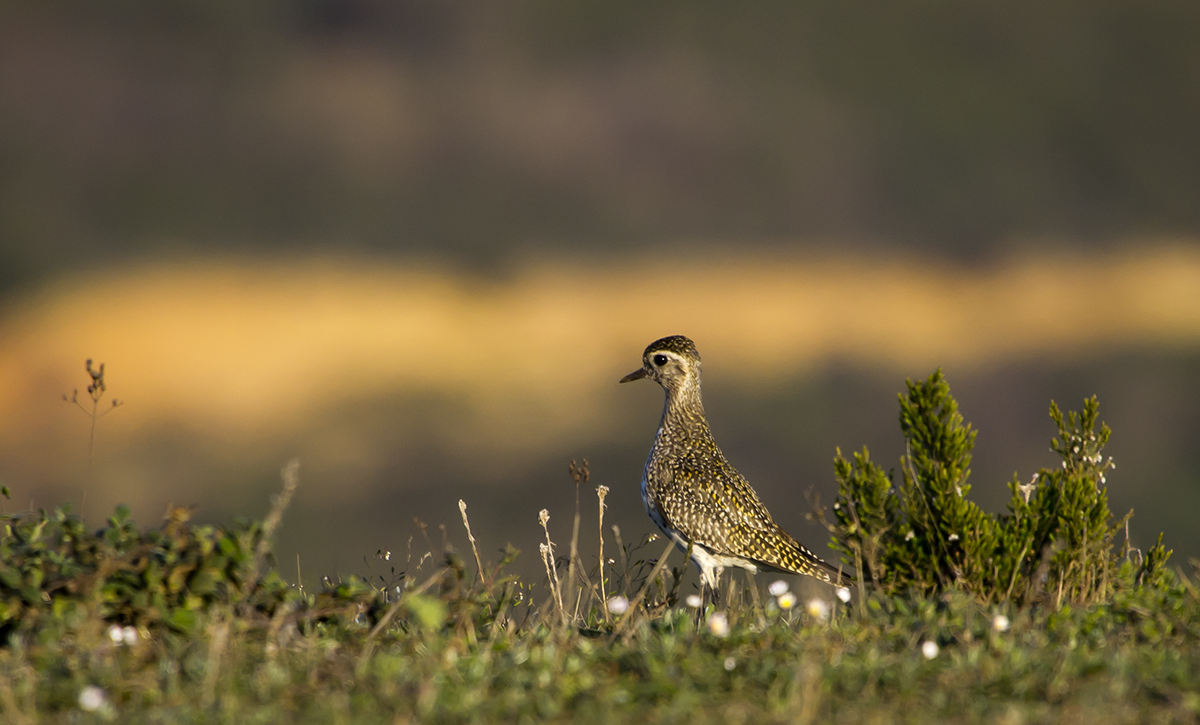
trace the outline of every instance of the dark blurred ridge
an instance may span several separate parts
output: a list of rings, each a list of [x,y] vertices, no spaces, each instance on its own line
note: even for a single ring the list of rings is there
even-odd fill
[[[252,3],[150,0],[109,3],[45,0],[4,4],[0,24],[0,291],[60,268],[154,252],[326,248],[425,254],[480,269],[520,254],[657,246],[668,251],[705,241],[751,240],[763,245],[900,244],[961,259],[987,258],[1018,244],[1106,245],[1118,238],[1200,232],[1200,4],[1193,2],[956,3],[751,5],[523,2],[502,4],[309,0]]]

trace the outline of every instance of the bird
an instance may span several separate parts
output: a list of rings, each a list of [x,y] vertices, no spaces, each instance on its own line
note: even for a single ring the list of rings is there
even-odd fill
[[[642,473],[641,494],[648,515],[663,533],[688,555],[699,571],[702,594],[716,600],[718,581],[726,567],[739,567],[753,574],[761,570],[811,576],[830,583],[851,582],[852,578],[813,553],[777,524],[749,482],[729,462],[713,438],[701,399],[701,358],[693,341],[684,335],[673,335],[651,342],[642,354],[642,367],[620,379],[620,384],[647,378],[659,383],[665,391],[664,407],[656,436]]]

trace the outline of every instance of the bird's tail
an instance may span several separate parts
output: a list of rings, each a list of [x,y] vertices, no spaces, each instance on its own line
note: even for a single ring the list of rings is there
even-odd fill
[[[835,566],[818,558],[814,563],[816,567],[828,577],[828,581],[833,584],[846,586],[856,583],[856,579],[842,566]]]
[[[833,565],[825,561],[791,537],[787,537],[793,548],[789,555],[785,555],[789,568],[793,573],[811,576],[821,580],[841,585],[847,585],[855,583],[855,579],[845,567]]]

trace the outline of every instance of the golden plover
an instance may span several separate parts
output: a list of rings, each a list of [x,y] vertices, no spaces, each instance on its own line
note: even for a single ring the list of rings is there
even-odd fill
[[[702,588],[716,592],[718,579],[726,567],[737,566],[753,573],[764,570],[806,575],[829,582],[852,579],[814,554],[777,525],[747,480],[730,464],[714,440],[703,410],[700,391],[701,361],[693,341],[678,335],[659,339],[644,349],[642,367],[618,381],[623,383],[649,377],[665,389],[665,404],[655,441],[644,468],[641,483],[643,501],[651,520],[678,545],[689,553],[700,574]]]

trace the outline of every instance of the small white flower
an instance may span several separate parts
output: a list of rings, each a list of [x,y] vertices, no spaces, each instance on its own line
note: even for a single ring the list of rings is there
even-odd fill
[[[701,596],[696,594],[692,594],[687,597],[685,601],[688,607],[694,608],[698,608],[702,605],[702,600]]]
[[[723,612],[714,612],[708,619],[707,623],[709,631],[715,636],[723,638],[729,634],[729,625],[727,617]]]
[[[611,613],[619,615],[623,614],[629,609],[629,602],[627,598],[623,596],[618,595],[613,597],[612,597],[607,601],[608,609]]]
[[[115,624],[108,627],[107,633],[112,642],[119,645],[123,643],[123,631],[121,627]]]
[[[996,614],[992,621],[992,629],[998,632],[1004,632],[1008,630],[1011,624],[1009,618],[1003,614]]]
[[[724,659],[724,669],[727,671],[732,671],[736,666],[736,661],[734,657],[730,656]]]
[[[915,536],[914,531],[910,530],[906,533],[905,537],[905,541],[907,541],[912,540]]]
[[[539,513],[538,518],[540,524],[545,525],[549,518],[549,514],[547,509],[542,509]]]
[[[94,685],[89,685],[82,689],[78,697],[78,703],[80,708],[87,712],[94,712],[105,706],[106,702],[106,696],[104,690]]]
[[[783,580],[776,580],[769,585],[768,590],[771,595],[777,597],[788,591],[789,587],[787,582]]]
[[[131,626],[126,626],[121,631],[123,643],[128,646],[132,646],[136,644],[138,640],[138,633],[137,629]]]
[[[927,640],[922,643],[921,648],[922,655],[928,660],[931,660],[937,657],[939,653],[939,648],[936,642],[931,640]]]
[[[808,600],[806,608],[809,615],[821,622],[828,621],[830,610],[829,604],[822,599],[816,598]]]
[[[955,533],[951,533],[948,537],[948,541],[952,542],[957,541],[959,540],[959,536]]]
[[[834,503],[833,508],[835,510],[839,510],[840,508],[840,504],[838,503]]]
[[[785,610],[789,610],[796,605],[797,599],[795,595],[791,592],[785,592],[777,598],[779,608]]]
[[[851,599],[851,594],[849,589],[845,587],[838,587],[836,590],[836,595],[841,602],[845,603],[849,603]]]

